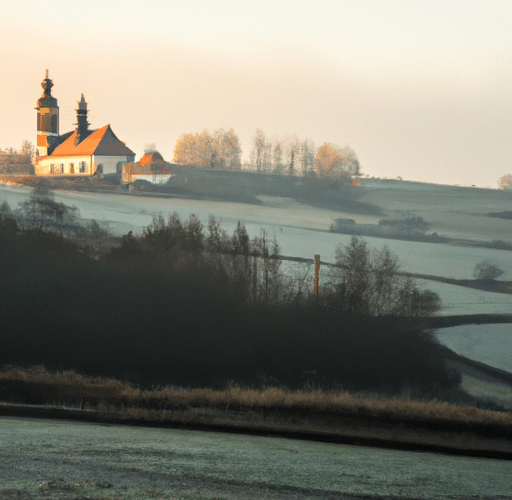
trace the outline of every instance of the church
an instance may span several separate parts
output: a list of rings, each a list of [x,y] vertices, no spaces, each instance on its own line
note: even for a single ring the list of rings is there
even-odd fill
[[[88,176],[96,174],[120,174],[122,165],[134,162],[135,154],[126,144],[118,139],[109,125],[90,131],[87,119],[87,104],[83,94],[77,104],[76,113],[77,121],[75,130],[59,135],[59,109],[56,98],[52,96],[51,91],[54,83],[49,78],[47,69],[46,76],[42,83],[43,93],[37,102],[37,132],[35,170],[35,175],[65,175]]]

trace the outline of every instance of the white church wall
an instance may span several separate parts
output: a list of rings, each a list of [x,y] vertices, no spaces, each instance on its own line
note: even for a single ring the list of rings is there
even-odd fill
[[[91,169],[91,156],[85,156],[59,157],[49,157],[44,159],[40,159],[38,163],[35,167],[35,175],[90,175],[94,172]]]
[[[120,172],[120,166],[127,163],[130,161],[134,161],[126,156],[115,156],[97,155],[93,155],[93,161],[96,167],[102,165],[103,170],[103,174],[114,174]]]

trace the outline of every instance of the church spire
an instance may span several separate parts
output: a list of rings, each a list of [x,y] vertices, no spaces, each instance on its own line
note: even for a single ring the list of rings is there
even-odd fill
[[[77,103],[76,113],[77,113],[76,133],[74,142],[76,146],[89,135],[88,132],[87,112],[88,114],[87,105],[83,94],[81,94],[81,99]]]
[[[51,97],[51,89],[53,86],[53,82],[49,78],[48,68],[47,70],[46,68],[45,78],[42,82],[41,85],[43,89],[43,93],[42,97],[46,96]]]

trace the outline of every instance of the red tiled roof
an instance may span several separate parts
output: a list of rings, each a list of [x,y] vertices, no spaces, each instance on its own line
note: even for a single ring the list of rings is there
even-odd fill
[[[153,153],[147,153],[137,162],[143,165],[157,163],[164,163],[164,160],[160,153],[156,152],[151,152]]]
[[[107,125],[102,128],[93,131],[75,147],[74,142],[76,134],[76,130],[72,133],[70,137],[57,147],[54,151],[51,156],[68,156],[91,155],[121,156],[134,155],[136,154],[116,137],[109,125]]]

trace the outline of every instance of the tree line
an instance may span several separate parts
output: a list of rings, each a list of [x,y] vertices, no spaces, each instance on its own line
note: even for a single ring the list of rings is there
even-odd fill
[[[20,150],[16,150],[11,147],[3,150],[0,147],[0,174],[17,174],[28,175],[34,173],[33,160],[35,153],[35,148],[30,141],[24,140]]]
[[[258,128],[253,136],[249,163],[244,166],[249,169],[258,172],[304,176],[313,175],[328,177],[348,177],[360,174],[360,165],[356,153],[348,146],[341,147],[331,143],[325,143],[316,149],[313,141],[309,139],[300,139],[295,135],[283,137],[275,136],[267,138],[262,130]],[[197,133],[184,133],[178,139],[175,146],[173,161],[178,164],[187,164],[216,169],[238,170],[242,168],[240,140],[232,128],[227,131],[221,128],[211,133],[207,130]]]

